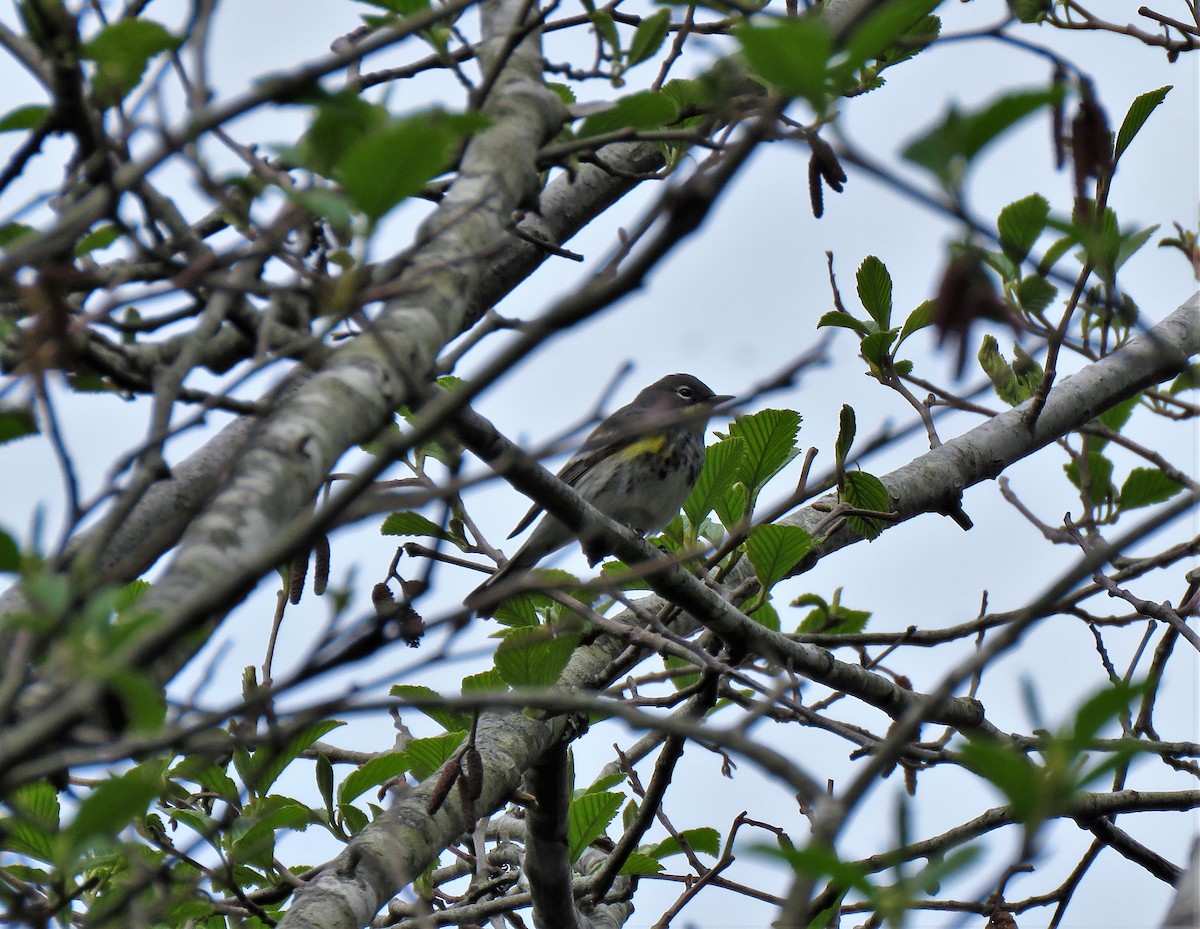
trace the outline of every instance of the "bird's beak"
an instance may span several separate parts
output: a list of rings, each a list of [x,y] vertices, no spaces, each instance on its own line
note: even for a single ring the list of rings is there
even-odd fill
[[[716,395],[708,401],[708,405],[713,409],[723,406],[736,399],[736,395]]]

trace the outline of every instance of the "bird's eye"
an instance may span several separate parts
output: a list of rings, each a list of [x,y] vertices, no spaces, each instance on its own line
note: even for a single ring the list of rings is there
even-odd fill
[[[692,399],[694,395],[694,390],[690,386],[684,385],[677,388],[677,395],[686,400]]]

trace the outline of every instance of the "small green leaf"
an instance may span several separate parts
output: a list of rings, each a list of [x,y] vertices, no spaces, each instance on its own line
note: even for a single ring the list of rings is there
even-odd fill
[[[909,336],[927,327],[932,324],[934,318],[935,302],[928,300],[923,302],[914,309],[905,320],[896,344],[897,349]]]
[[[806,99],[819,114],[827,106],[826,69],[832,50],[832,42],[825,21],[819,17],[805,16],[779,20],[766,25],[741,25],[734,28],[734,34],[752,71],[770,85],[787,95]]]
[[[1119,432],[1128,421],[1143,395],[1137,394],[1111,407],[1100,414],[1097,419],[1100,423],[1113,432]],[[1092,436],[1093,440],[1099,438]]]
[[[98,99],[105,105],[114,105],[139,83],[151,58],[163,52],[174,49],[182,42],[182,38],[174,35],[161,25],[150,20],[125,18],[118,20],[104,27],[82,47],[84,57],[96,62],[97,70],[94,79],[94,88]]]
[[[999,240],[1004,253],[1017,267],[1023,262],[1044,230],[1049,214],[1049,202],[1039,194],[1034,194],[1009,204],[1001,212],[998,219]]]
[[[679,838],[671,836],[651,848],[646,849],[646,853],[655,859],[660,860],[664,858],[683,853],[683,846],[680,839],[684,840],[693,851],[716,856],[720,853],[721,835],[716,829],[709,827],[700,827],[684,830],[679,833]]]
[[[466,732],[451,732],[438,736],[414,740],[408,746],[405,751],[410,761],[410,772],[419,780],[424,780],[432,775],[455,753],[466,737]]]
[[[1089,497],[1093,504],[1102,504],[1111,499],[1114,490],[1112,482],[1113,463],[1099,451],[1091,451],[1086,455]],[[1064,470],[1073,485],[1082,490],[1083,486],[1080,465],[1074,460],[1064,466]]]
[[[569,809],[569,861],[574,862],[591,843],[603,834],[616,815],[625,798],[622,794],[613,792],[586,793],[571,801]]]
[[[841,408],[839,415],[839,433],[836,441],[835,452],[836,461],[841,465],[845,462],[855,439],[856,429],[856,420],[853,408],[845,404]]]
[[[579,641],[579,636],[574,634],[553,635],[545,626],[527,626],[507,629],[494,657],[496,669],[511,687],[547,687],[555,684]]]
[[[746,442],[739,437],[730,436],[707,449],[703,468],[695,486],[684,505],[683,511],[693,527],[699,527],[704,518],[717,506],[717,502],[727,495],[737,475],[746,451]]]
[[[6,531],[0,528],[0,572],[7,573],[14,573],[19,571],[21,563],[20,547],[15,539]]]
[[[598,11],[593,9],[589,11],[589,18],[597,32],[609,46],[613,53],[614,60],[619,61],[621,57],[621,49],[620,38],[612,15],[606,11]]]
[[[95,250],[100,250],[106,248],[118,239],[121,230],[116,226],[109,223],[98,227],[80,240],[75,247],[75,253],[77,257],[81,257]]]
[[[853,30],[846,42],[846,67],[855,71],[872,59],[878,58],[883,52],[896,44],[898,40],[916,27],[925,26],[929,29],[926,18],[939,4],[940,0],[894,0],[875,8],[863,22]]]
[[[357,206],[373,221],[377,221],[397,204],[421,190],[425,184],[447,168],[453,149],[464,136],[481,128],[487,123],[480,114],[450,114],[435,110],[393,122],[351,144],[340,161],[335,175]]]
[[[60,818],[60,807],[57,792],[48,781],[35,781],[18,786],[8,795],[7,804],[13,815],[0,821],[5,833],[5,847],[7,851],[20,855],[26,855],[45,863],[53,863]]]
[[[860,351],[864,359],[879,369],[886,369],[889,363],[891,347],[898,337],[898,333],[895,329],[871,333],[860,342]]]
[[[1128,110],[1117,134],[1114,149],[1114,162],[1119,159],[1155,109],[1164,101],[1172,86],[1168,85],[1142,94],[1135,99]]]
[[[384,521],[380,529],[381,534],[399,536],[425,536],[445,539],[448,535],[441,526],[418,513],[413,511],[397,511],[389,515]]]
[[[32,409],[28,407],[9,407],[0,409],[0,445],[38,433],[37,425]]]
[[[43,105],[26,105],[15,109],[0,117],[0,133],[18,131],[23,131],[35,128],[49,115],[49,108]]]
[[[669,32],[670,20],[670,9],[661,9],[645,19],[638,25],[628,53],[627,67],[632,67],[656,54]]]
[[[578,131],[579,138],[584,138],[624,129],[647,130],[663,128],[677,119],[679,110],[671,96],[661,92],[641,91],[618,99],[612,108],[585,118]]]
[[[887,329],[890,325],[893,286],[891,276],[883,262],[873,255],[864,259],[856,274],[858,295],[865,308],[881,329]]]
[[[954,189],[960,185],[962,175],[972,160],[1007,130],[1037,111],[1061,99],[1061,90],[1055,89],[1017,92],[1002,96],[974,112],[964,113],[951,105],[941,122],[910,143],[901,154],[905,159],[933,173],[949,188]]]
[[[249,756],[244,758],[239,768],[243,781],[252,791],[261,796],[266,792],[279,776],[306,748],[329,732],[346,724],[335,720],[323,720],[305,727],[289,737],[283,745],[262,744]]]
[[[817,327],[836,327],[849,329],[856,332],[861,336],[866,336],[872,331],[867,325],[847,313],[839,311],[829,311],[822,315],[818,322]]]
[[[886,489],[880,480],[875,476],[863,471],[851,471],[846,474],[846,482],[843,502],[857,509],[886,513],[891,511],[891,501]],[[851,528],[865,538],[869,540],[876,538],[882,531],[884,524],[882,520],[870,517],[852,516],[848,521]]]
[[[801,421],[801,415],[791,410],[766,409],[752,414],[739,417],[730,426],[729,435],[742,438],[746,443],[746,451],[739,465],[738,479],[749,492],[749,500],[752,504],[762,487],[797,454],[795,442]]]
[[[665,870],[664,866],[652,857],[640,852],[632,852],[626,859],[620,870],[619,874],[623,876],[642,876],[660,873]]]
[[[746,551],[757,576],[764,590],[769,590],[792,571],[815,544],[810,534],[799,526],[765,524],[756,527],[750,531],[746,544]]]
[[[108,778],[95,787],[80,803],[77,812],[65,831],[69,846],[74,852],[81,852],[98,840],[112,841],[138,817],[144,814],[150,804],[161,792],[163,785],[161,765],[147,762],[122,774]]]
[[[461,683],[461,691],[463,695],[487,692],[505,692],[508,688],[499,672],[493,668],[486,671],[464,677]]]
[[[1171,383],[1168,393],[1173,396],[1186,391],[1200,388],[1200,364],[1192,363]]]
[[[1134,468],[1121,486],[1119,500],[1122,510],[1130,510],[1163,502],[1169,499],[1181,490],[1182,486],[1157,468]]]
[[[1057,295],[1057,288],[1045,278],[1039,275],[1031,275],[1022,279],[1017,289],[1017,298],[1022,308],[1029,312],[1037,314],[1043,312],[1053,301]]]
[[[394,752],[371,759],[347,776],[338,789],[338,804],[349,804],[367,790],[398,776],[408,770],[410,762],[407,752]]]
[[[8,248],[24,237],[35,234],[37,230],[25,224],[17,222],[12,222],[0,226],[0,248]]]
[[[434,704],[424,703],[417,708],[447,731],[465,731],[470,728],[471,718],[469,714],[456,711]],[[413,698],[424,698],[430,700],[443,699],[437,691],[422,685],[393,685],[389,691],[390,695],[402,700],[409,700]]]

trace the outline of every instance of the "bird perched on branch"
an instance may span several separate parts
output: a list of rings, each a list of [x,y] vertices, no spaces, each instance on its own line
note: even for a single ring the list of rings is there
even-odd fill
[[[704,435],[708,420],[718,406],[734,398],[729,395],[717,395],[696,377],[688,374],[670,374],[641,391],[631,403],[615,411],[595,428],[577,454],[557,473],[559,478],[604,514],[644,536],[660,531],[676,515],[691,492],[701,472],[705,454]],[[530,537],[501,569],[468,596],[463,605],[486,616],[502,597],[501,587],[535,566],[541,559],[576,539],[576,534],[551,514],[545,514]],[[542,508],[535,504],[508,537],[519,535],[536,519]]]

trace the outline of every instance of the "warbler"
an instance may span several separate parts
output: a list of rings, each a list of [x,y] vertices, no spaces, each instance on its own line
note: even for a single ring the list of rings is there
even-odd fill
[[[660,531],[677,514],[699,479],[705,456],[704,435],[708,420],[717,406],[733,399],[732,395],[717,395],[696,377],[688,374],[671,374],[642,390],[632,402],[611,414],[591,432],[581,449],[560,470],[557,476],[602,513],[644,536]],[[572,542],[577,535],[552,515],[545,514],[529,538],[503,567],[465,599],[465,606],[487,616],[498,601],[492,594],[499,586],[535,566],[542,558]],[[520,534],[535,520],[542,509],[535,504],[507,538]],[[586,539],[583,548],[591,555]]]

